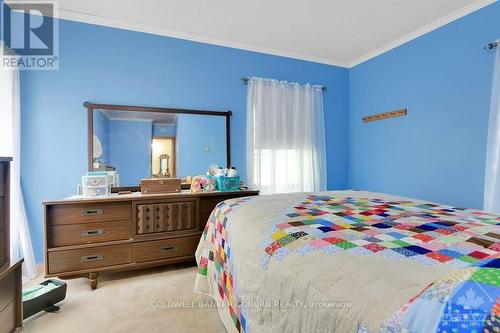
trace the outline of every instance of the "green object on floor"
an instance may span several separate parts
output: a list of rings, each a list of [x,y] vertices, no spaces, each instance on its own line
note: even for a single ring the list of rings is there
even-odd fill
[[[45,285],[39,284],[34,286],[26,289],[22,291],[22,297],[23,301],[25,301],[30,300],[48,292],[58,287],[58,285],[53,283],[49,283]]]
[[[22,292],[22,296],[25,297],[27,295],[40,289],[44,286],[39,284],[38,284],[26,289],[23,289]]]

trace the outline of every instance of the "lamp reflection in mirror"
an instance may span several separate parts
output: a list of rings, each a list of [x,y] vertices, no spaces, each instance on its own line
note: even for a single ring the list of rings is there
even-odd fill
[[[102,145],[100,139],[95,135],[93,135],[93,166],[96,170],[100,168],[100,166],[101,162],[99,160],[102,155]]]
[[[151,174],[155,177],[176,177],[176,163],[175,148],[176,144],[175,137],[157,136],[153,138],[152,142],[151,159],[151,168],[152,166]]]
[[[171,177],[168,166],[170,157],[168,154],[163,154],[159,156],[160,170],[160,176],[169,177]]]

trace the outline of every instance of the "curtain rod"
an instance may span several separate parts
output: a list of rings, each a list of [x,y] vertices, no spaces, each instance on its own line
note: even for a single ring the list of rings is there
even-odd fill
[[[246,77],[242,77],[241,80],[243,83],[243,84],[247,85],[247,84],[250,79],[251,78]],[[320,86],[323,91],[326,91],[327,89],[327,87],[325,86]]]
[[[491,42],[487,44],[487,45],[482,48],[486,50],[491,50],[497,48],[500,44],[500,43],[497,39],[497,41]]]

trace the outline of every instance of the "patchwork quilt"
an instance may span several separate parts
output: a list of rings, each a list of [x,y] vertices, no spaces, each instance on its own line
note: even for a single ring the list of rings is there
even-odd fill
[[[338,191],[315,194],[296,193],[229,200],[218,205],[209,219],[196,253],[199,269],[195,289],[216,299],[222,321],[230,332],[440,332],[487,332],[498,323],[500,279],[498,264],[500,252],[500,217],[482,212],[375,193],[354,191]]]

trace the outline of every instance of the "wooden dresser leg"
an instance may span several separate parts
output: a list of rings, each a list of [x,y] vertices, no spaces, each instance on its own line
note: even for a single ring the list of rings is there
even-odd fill
[[[91,289],[93,289],[93,290],[97,288],[98,280],[98,273],[96,272],[92,272],[94,273],[89,273],[89,277]]]

